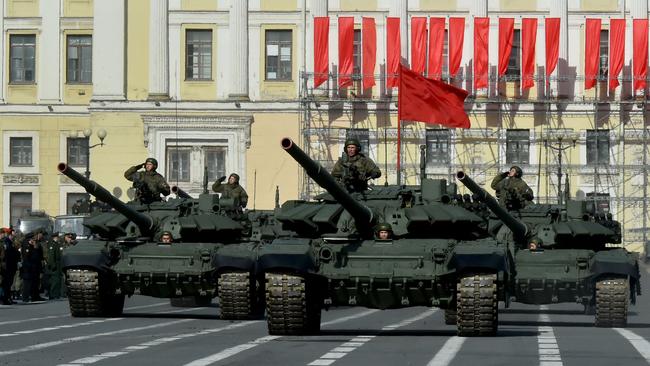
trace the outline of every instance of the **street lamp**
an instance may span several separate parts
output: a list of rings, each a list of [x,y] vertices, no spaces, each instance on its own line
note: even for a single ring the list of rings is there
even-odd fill
[[[562,169],[562,152],[572,147],[575,147],[577,139],[575,136],[571,136],[570,138],[572,142],[570,145],[563,145],[564,136],[557,136],[557,146],[550,143],[548,138],[544,139],[544,144],[545,148],[549,148],[558,152],[558,163],[557,174],[558,188],[557,192],[558,196],[558,204],[562,205],[562,193],[561,189]],[[568,182],[568,176],[567,179]]]
[[[97,131],[97,136],[100,140],[100,143],[95,144],[90,146],[90,138],[92,134],[92,129],[88,128],[83,130],[83,134],[88,140],[86,154],[86,167],[85,176],[88,180],[91,174],[90,169],[90,149],[99,146],[103,146],[104,144],[103,142],[107,135],[106,130],[102,128]]]

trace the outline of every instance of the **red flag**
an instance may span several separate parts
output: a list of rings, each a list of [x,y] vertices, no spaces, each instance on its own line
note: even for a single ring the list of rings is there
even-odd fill
[[[401,52],[400,27],[400,18],[396,17],[388,17],[386,26],[387,30],[387,88],[396,87],[399,85],[399,76],[398,76],[400,64]]]
[[[504,76],[507,70],[513,42],[514,28],[514,18],[499,18],[499,53],[498,76],[500,77]]]
[[[644,90],[646,87],[646,83],[648,66],[648,19],[633,19],[633,60],[634,90]]]
[[[329,45],[328,41],[329,27],[329,17],[314,17],[314,88],[316,88],[328,79]]]
[[[354,17],[338,17],[339,35],[339,83],[339,87],[344,87],[352,85],[352,76],[354,64],[353,59],[354,31]]]
[[[376,62],[376,33],[375,18],[363,17],[362,20],[362,73],[363,75],[362,86],[364,90],[375,85],[374,73]]]
[[[599,68],[600,33],[601,29],[601,19],[586,19],[585,36],[585,91],[595,86]]]
[[[426,55],[426,17],[411,17],[411,62],[412,70],[416,72],[422,73],[425,71]]]
[[[470,122],[464,108],[464,100],[469,95],[467,91],[437,80],[428,79],[404,66],[400,66],[400,81],[398,105],[400,120],[408,120],[439,124],[449,127],[470,128]]]
[[[613,89],[620,85],[618,80],[618,76],[623,67],[624,59],[625,29],[625,19],[610,19],[610,43],[609,47],[610,51],[609,60],[609,72],[608,76],[609,80],[609,89]]]
[[[474,86],[475,90],[488,87],[488,57],[489,17],[474,17]]]
[[[528,89],[534,86],[535,58],[535,51],[537,28],[537,18],[523,18],[522,23],[522,80],[521,84],[523,89]]]
[[[465,19],[463,18],[449,17],[449,73],[453,78],[458,72],[462,57],[462,52],[464,40]]]
[[[429,46],[428,69],[428,77],[432,79],[440,80],[442,75],[442,70],[444,62],[443,57],[443,51],[445,32],[445,18],[430,18],[429,35]]]
[[[552,73],[555,69],[557,65],[559,54],[559,44],[560,22],[560,18],[546,18],[545,21],[546,65],[546,73],[547,83]]]

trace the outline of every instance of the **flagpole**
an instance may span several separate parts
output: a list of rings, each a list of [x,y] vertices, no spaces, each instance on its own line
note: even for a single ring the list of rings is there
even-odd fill
[[[402,80],[402,66],[400,63],[399,76],[398,74],[399,79],[398,96],[398,110],[397,131],[397,185],[400,186],[401,184],[401,102]]]

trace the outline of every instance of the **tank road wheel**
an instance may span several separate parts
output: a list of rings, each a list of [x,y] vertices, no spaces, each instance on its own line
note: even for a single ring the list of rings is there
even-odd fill
[[[255,280],[249,272],[227,272],[221,274],[218,279],[218,286],[219,306],[221,310],[221,319],[233,320],[240,319],[250,319],[259,316],[259,308]]]
[[[456,325],[457,323],[457,312],[456,308],[447,308],[449,309],[444,309],[444,316],[445,324],[448,325]]]
[[[495,335],[498,325],[497,274],[470,274],[459,278],[457,285],[457,326],[459,336],[476,336]]]
[[[315,287],[308,280],[301,276],[277,273],[266,273],[266,304],[268,333],[274,335],[294,335],[311,334],[320,332],[321,310],[317,295],[314,291]]]
[[[627,317],[629,302],[630,289],[628,280],[624,278],[617,278],[603,278],[596,283],[596,296],[595,305],[596,309],[595,318],[595,325],[598,327],[625,327],[627,324]]]
[[[98,272],[91,270],[71,269],[66,271],[66,281],[67,291],[71,315],[74,317],[87,317],[118,316],[122,314],[124,303],[124,295],[115,295],[107,288],[102,288]]]

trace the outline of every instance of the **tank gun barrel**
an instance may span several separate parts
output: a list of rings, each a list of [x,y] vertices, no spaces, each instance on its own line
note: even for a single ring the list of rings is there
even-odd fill
[[[308,175],[320,186],[333,196],[335,200],[341,204],[355,219],[356,223],[366,228],[373,223],[374,219],[373,212],[367,207],[358,201],[353,197],[340,185],[336,182],[335,178],[318,163],[313,160],[289,138],[283,138],[281,142],[282,148],[298,162],[305,170]]]
[[[192,198],[190,195],[179,187],[177,186],[172,186],[171,188],[171,192],[177,195],[178,197],[188,199],[188,198]]]
[[[58,164],[57,168],[60,173],[65,175],[80,185],[85,188],[86,192],[94,196],[99,200],[106,203],[133,222],[139,227],[142,233],[150,233],[152,232],[154,221],[148,216],[136,211],[121,201],[110,193],[103,187],[97,183],[88,179],[72,168],[65,163],[62,162]]]
[[[476,194],[481,201],[485,203],[488,207],[513,233],[514,239],[518,242],[524,242],[528,233],[528,229],[525,224],[524,224],[510,214],[499,204],[495,198],[477,184],[462,171],[458,171],[456,175],[458,180],[466,186],[472,193]]]

